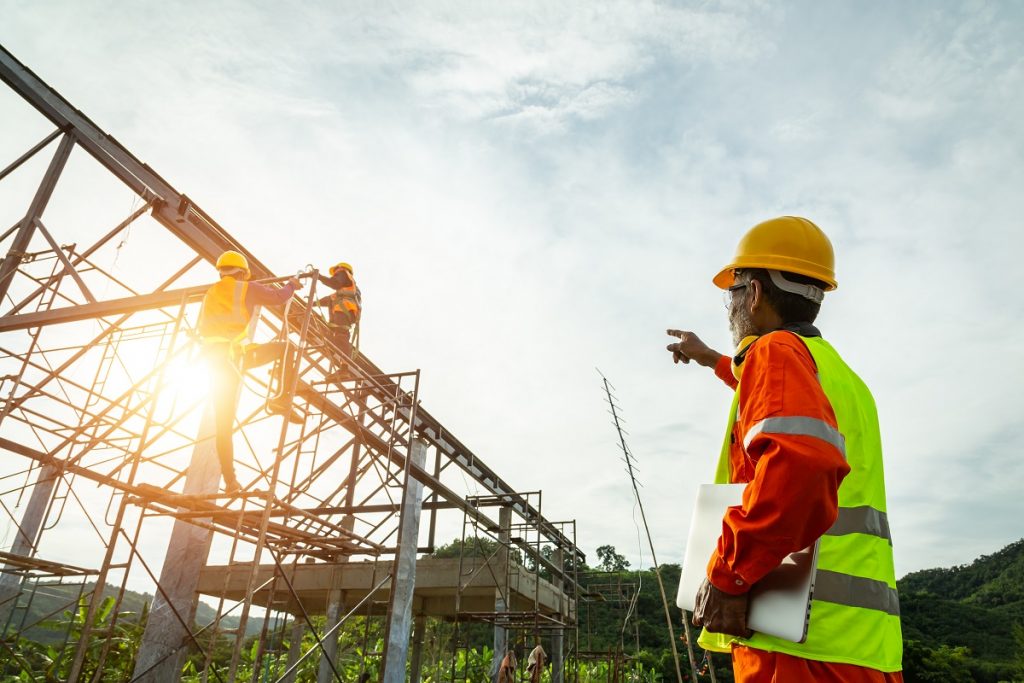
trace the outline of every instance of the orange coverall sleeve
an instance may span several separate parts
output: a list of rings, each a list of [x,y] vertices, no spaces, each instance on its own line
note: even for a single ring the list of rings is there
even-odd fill
[[[709,581],[719,589],[730,594],[742,594],[780,563],[785,556],[808,546],[832,526],[838,514],[838,487],[850,469],[841,450],[825,439],[800,432],[807,420],[780,420],[771,418],[810,418],[810,422],[838,430],[834,411],[819,383],[813,357],[798,336],[787,332],[774,332],[758,341],[746,356],[740,390],[740,416],[733,428],[730,450],[731,481],[735,483],[747,483],[740,506],[729,507],[724,517],[722,534],[708,567]]]
[[[714,371],[717,377],[723,381],[728,386],[733,389],[736,389],[738,383],[732,372],[731,366],[732,358],[726,355],[722,355],[715,366]]]

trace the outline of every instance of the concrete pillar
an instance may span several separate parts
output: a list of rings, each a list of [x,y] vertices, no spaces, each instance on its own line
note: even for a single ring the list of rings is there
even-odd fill
[[[175,520],[159,580],[160,587],[166,594],[156,591],[140,647],[132,680],[141,683],[173,683],[178,681],[188,643],[192,642],[175,611],[189,628],[193,625],[196,603],[196,591],[200,570],[205,566],[213,532],[182,520]],[[212,400],[208,405],[201,422],[198,439],[193,451],[184,489],[184,494],[201,494],[217,492],[221,474],[214,441],[214,415]]]
[[[563,683],[564,677],[564,637],[563,630],[560,628],[554,631],[552,635],[551,669],[551,683]]]
[[[552,633],[551,672],[551,683],[564,683],[564,633],[562,628],[558,628]],[[564,603],[564,580],[559,577],[552,577],[555,584],[558,589],[559,611],[559,619],[564,619],[568,608]],[[552,555],[552,562],[561,571],[564,567],[564,551],[559,546]]]
[[[405,683],[406,665],[409,647],[413,597],[416,575],[416,551],[418,546],[419,526],[423,496],[423,484],[409,476],[408,469],[404,479],[405,489],[400,511],[399,526],[397,542],[398,546],[394,562],[385,631],[383,683]],[[427,443],[416,438],[412,443],[409,459],[412,465],[422,469],[426,460]]]
[[[292,624],[286,668],[288,670],[297,662],[301,654],[301,647],[302,641],[305,631],[305,625],[299,616],[295,616]],[[295,683],[297,671],[292,671],[282,679],[282,683]]]
[[[422,649],[424,641],[426,617],[421,615],[415,617],[410,666],[410,683],[420,683],[421,673]]]
[[[504,506],[499,509],[499,525],[500,529],[498,535],[499,547],[496,554],[497,568],[497,585],[495,593],[495,613],[505,613],[508,608],[505,597],[508,593],[509,561],[509,550],[511,518],[512,513],[511,508]],[[508,635],[506,629],[496,625],[494,629],[492,664],[490,672],[492,683],[497,683],[500,666],[508,648]]]
[[[329,662],[333,662],[337,670],[337,652],[339,631],[335,630],[330,636],[323,638],[323,648],[320,659],[317,683],[334,683],[337,679]],[[339,622],[345,611],[342,599],[342,590],[333,587],[329,592],[326,609],[325,634],[335,627]]]
[[[34,556],[39,535],[58,477],[58,469],[48,463],[41,466],[29,500],[16,531],[16,535],[10,549],[11,554],[29,557]],[[0,574],[0,614],[6,614],[13,606],[20,588],[20,577],[3,570]]]

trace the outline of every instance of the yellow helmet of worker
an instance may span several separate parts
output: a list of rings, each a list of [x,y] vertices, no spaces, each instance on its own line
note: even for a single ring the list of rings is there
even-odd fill
[[[218,270],[235,268],[244,270],[248,275],[249,271],[248,263],[246,257],[237,251],[229,250],[222,253],[216,261],[216,267]]]
[[[734,274],[735,269],[757,268],[804,275],[826,283],[825,291],[834,290],[837,286],[834,269],[834,254],[831,242],[822,230],[807,218],[784,216],[760,223],[749,230],[739,242],[734,258],[713,279],[714,284],[725,290],[734,284]]]
[[[338,270],[344,269],[348,271],[350,275],[354,274],[352,266],[346,262],[340,262],[335,265],[330,267],[329,272],[332,277]]]

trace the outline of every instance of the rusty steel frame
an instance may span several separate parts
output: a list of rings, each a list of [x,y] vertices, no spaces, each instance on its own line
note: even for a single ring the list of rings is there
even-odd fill
[[[515,494],[527,500],[536,511],[536,518],[526,518],[496,530],[480,523],[479,518],[464,512],[459,551],[458,584],[455,599],[455,632],[453,638],[452,680],[457,680],[456,657],[459,646],[459,624],[463,622],[483,622],[508,631],[518,631],[532,634],[536,637],[558,633],[567,638],[568,656],[563,659],[563,671],[570,671],[574,681],[578,673],[575,666],[578,644],[579,602],[582,596],[578,570],[575,520],[545,522],[559,529],[560,537],[569,540],[569,546],[556,545],[542,530],[542,491],[528,491]],[[498,596],[507,609],[500,611],[469,611],[461,609],[462,594],[485,568],[496,583]],[[545,613],[540,606],[541,574],[546,569],[551,572],[548,581],[561,586],[561,597],[567,601],[565,616]],[[533,609],[513,610],[509,592],[513,576],[524,572],[534,575]],[[494,544],[494,550],[482,558],[480,566],[468,573],[463,569],[470,540],[466,531],[472,531],[472,546],[481,551],[480,534]],[[475,509],[486,507],[508,508],[511,498],[507,494],[468,495],[467,502]],[[532,568],[513,558],[511,551],[515,548],[520,549],[528,548],[527,557],[534,561]],[[545,558],[545,546],[553,557],[561,553],[565,560],[561,568],[555,563],[537,561]],[[492,561],[496,561],[501,576],[496,575]]]
[[[432,552],[440,510],[460,510],[466,523],[493,535],[500,525],[480,509],[492,503],[458,493],[449,482],[457,471],[535,530],[535,542],[515,538],[511,543],[563,584],[567,595],[577,595],[576,567],[585,559],[563,524],[546,520],[529,495],[516,492],[419,404],[420,371],[384,372],[359,351],[349,360],[331,343],[327,324],[314,313],[315,276],[305,299],[294,298],[286,311],[263,310],[258,331],[293,344],[298,351],[292,384],[282,391],[303,406],[303,424],[293,428],[283,421],[273,449],[259,445],[271,426],[260,407],[239,410],[238,435],[247,447],[235,455],[246,490],[240,495],[182,493],[187,467],[181,454],[197,444],[187,427],[201,416],[205,402],[180,399],[170,389],[178,362],[196,355],[191,325],[207,285],[186,284],[210,280],[210,264],[227,248],[246,255],[254,278],[272,284],[281,280],[202,209],[137,158],[0,46],[0,78],[55,127],[0,171],[0,182],[27,171],[49,147],[56,147],[23,217],[0,236],[0,334],[0,370],[11,369],[0,377],[0,450],[20,457],[24,467],[6,475],[23,482],[0,493],[1,517],[16,529],[11,552],[0,553],[0,586],[15,586],[14,605],[30,583],[94,575],[97,587],[79,594],[89,602],[78,642],[67,639],[58,657],[71,661],[71,681],[83,680],[89,646],[98,639],[104,642],[92,680],[98,682],[130,578],[141,579],[159,595],[164,592],[145,541],[153,524],[183,523],[210,532],[231,563],[248,562],[252,567],[246,598],[227,609],[221,596],[213,622],[196,628],[185,614],[173,613],[186,634],[181,646],[205,653],[223,633],[221,619],[240,608],[228,671],[219,671],[205,654],[205,671],[213,680],[234,679],[251,609],[260,557],[268,553],[277,567],[272,589],[293,592],[284,564],[352,557],[400,555],[401,490],[408,478],[424,484],[428,542],[417,551]],[[60,243],[61,225],[42,220],[71,155],[81,150],[135,196],[134,209],[84,248]],[[151,220],[181,248],[180,261],[168,257],[159,284],[143,284],[103,266],[101,257],[118,256],[132,225]],[[47,540],[67,527],[80,528],[96,549],[90,570],[46,558]],[[267,623],[301,619],[311,628],[319,651],[330,632],[317,634],[309,614],[285,615],[266,609],[254,672],[269,649]],[[116,587],[117,604],[110,622],[92,630],[107,581]],[[414,439],[422,439],[434,453],[433,467],[418,467],[409,456]],[[251,399],[277,390],[271,383],[250,375],[244,381],[244,395]],[[564,550],[573,571],[564,571],[540,553],[542,542]],[[336,382],[327,379],[341,358],[349,363],[350,377]],[[142,371],[129,368],[140,347],[152,359]],[[6,649],[24,630],[5,627],[0,639]]]

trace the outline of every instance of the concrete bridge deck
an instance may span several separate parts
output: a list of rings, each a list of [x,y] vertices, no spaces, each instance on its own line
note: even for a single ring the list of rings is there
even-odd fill
[[[458,558],[418,558],[413,599],[413,615],[451,618],[481,618],[494,612],[499,585],[505,582],[504,572],[498,560],[475,557],[463,559],[461,578]],[[284,565],[286,575],[307,614],[326,614],[331,591],[341,591],[341,604],[350,609],[366,598],[370,591],[391,571],[392,561],[373,561]],[[507,607],[508,613],[538,613],[549,620],[565,624],[576,611],[572,599],[550,582],[510,560]],[[236,563],[228,566],[206,566],[200,574],[198,592],[203,595],[237,601],[244,598],[251,567],[250,563]],[[252,596],[253,604],[299,614],[299,606],[284,580],[279,578],[275,586],[273,582]],[[357,613],[377,615],[386,615],[390,586],[386,582]],[[275,573],[275,564],[265,564],[257,570],[256,585],[260,586],[268,582]],[[457,615],[456,610],[456,586],[463,585]]]

